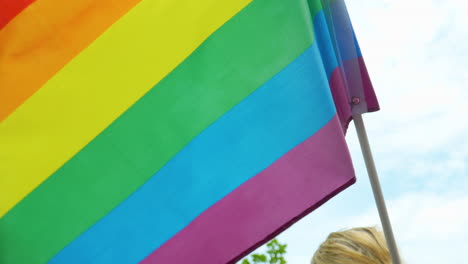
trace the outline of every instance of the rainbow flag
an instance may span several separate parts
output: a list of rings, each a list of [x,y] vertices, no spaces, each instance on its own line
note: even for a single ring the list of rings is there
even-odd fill
[[[226,263],[236,261],[356,181],[344,137],[351,115],[378,110],[378,105],[343,0],[99,0],[0,0],[0,264],[65,263]]]

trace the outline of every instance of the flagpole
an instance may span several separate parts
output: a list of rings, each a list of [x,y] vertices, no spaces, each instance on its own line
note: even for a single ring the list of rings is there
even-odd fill
[[[367,169],[375,200],[384,232],[389,250],[392,258],[392,264],[401,264],[401,261],[390,221],[384,199],[379,180],[374,161],[372,155],[366,131],[361,113],[357,115],[353,115],[353,118],[358,136],[361,148]]]

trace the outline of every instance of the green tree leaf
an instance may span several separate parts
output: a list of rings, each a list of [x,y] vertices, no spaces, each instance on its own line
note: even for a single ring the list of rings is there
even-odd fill
[[[285,244],[281,244],[276,238],[266,244],[267,249],[266,254],[257,253],[253,253],[242,261],[241,264],[252,264],[250,263],[257,264],[288,264],[284,257],[286,253],[286,249],[287,245]]]

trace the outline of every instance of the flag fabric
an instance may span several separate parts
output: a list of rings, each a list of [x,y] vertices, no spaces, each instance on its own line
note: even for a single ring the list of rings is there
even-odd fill
[[[359,48],[343,0],[178,0],[68,0],[28,0],[18,1],[0,0],[0,264],[67,263],[226,263],[236,261],[301,218],[353,183],[355,178],[344,135],[352,115],[378,110],[378,104]]]

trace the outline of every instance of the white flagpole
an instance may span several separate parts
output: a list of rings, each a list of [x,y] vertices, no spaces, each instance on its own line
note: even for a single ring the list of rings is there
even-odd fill
[[[386,207],[378,176],[375,165],[372,155],[368,139],[361,113],[357,115],[353,115],[353,118],[358,136],[361,148],[367,169],[375,200],[384,232],[388,246],[392,259],[392,264],[401,264],[401,261],[395,239]]]

